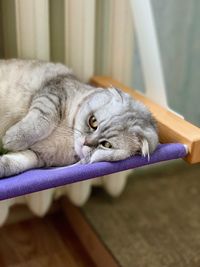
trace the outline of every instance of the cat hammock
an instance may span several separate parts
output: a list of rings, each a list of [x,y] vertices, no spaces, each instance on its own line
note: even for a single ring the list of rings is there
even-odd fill
[[[160,141],[164,143],[159,145],[154,153],[150,157],[134,156],[127,159],[116,162],[101,162],[90,164],[70,166],[71,167],[65,167],[42,169],[34,169],[12,177],[1,179],[0,184],[0,200],[3,200],[50,188],[68,184],[106,175],[109,174],[135,168],[146,165],[153,164],[158,162],[183,158],[191,164],[200,162],[200,129],[189,123],[173,113],[160,106],[141,94],[108,77],[94,77],[91,81],[95,86],[107,87],[111,84],[116,87],[121,89],[131,95],[136,99],[144,103],[151,111],[157,120],[160,136]]]

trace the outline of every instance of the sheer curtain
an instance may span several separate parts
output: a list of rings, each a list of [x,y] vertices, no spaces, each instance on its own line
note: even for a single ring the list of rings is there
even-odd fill
[[[79,77],[86,81],[94,74],[102,74],[109,75],[126,83],[131,83],[131,77],[133,57],[133,21],[131,17],[130,5],[128,0],[60,0],[55,1],[51,0],[0,0],[0,54],[1,58],[10,58],[14,57],[25,58],[35,58],[54,61],[60,61],[70,66]]]

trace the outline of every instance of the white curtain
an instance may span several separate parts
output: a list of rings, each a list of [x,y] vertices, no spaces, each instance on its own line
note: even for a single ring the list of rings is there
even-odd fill
[[[25,58],[36,58],[46,60],[60,61],[70,66],[79,77],[85,81],[89,79],[93,74],[108,75],[113,77],[127,84],[131,84],[133,53],[133,23],[129,0],[56,0],[0,0],[0,56],[3,58],[10,58],[14,57]]]

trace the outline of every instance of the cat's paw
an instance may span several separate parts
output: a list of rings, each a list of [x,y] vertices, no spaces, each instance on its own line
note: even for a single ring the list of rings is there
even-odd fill
[[[23,132],[16,129],[15,130],[15,125],[8,130],[2,139],[3,148],[10,151],[15,151],[26,150],[24,149],[28,148],[28,144],[26,136],[23,133]]]

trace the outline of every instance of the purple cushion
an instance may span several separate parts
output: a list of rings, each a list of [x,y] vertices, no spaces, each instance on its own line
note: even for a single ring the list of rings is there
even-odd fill
[[[155,152],[150,156],[149,162],[146,156],[146,158],[139,156],[134,156],[124,160],[115,162],[101,162],[90,164],[82,165],[78,165],[70,167],[66,167],[45,169],[36,169],[28,171],[18,175],[6,178],[0,180],[0,200],[11,198],[38,191],[72,183],[105,175],[121,171],[159,162],[169,160],[185,157],[187,153],[184,145],[180,144],[163,144],[158,146]]]

